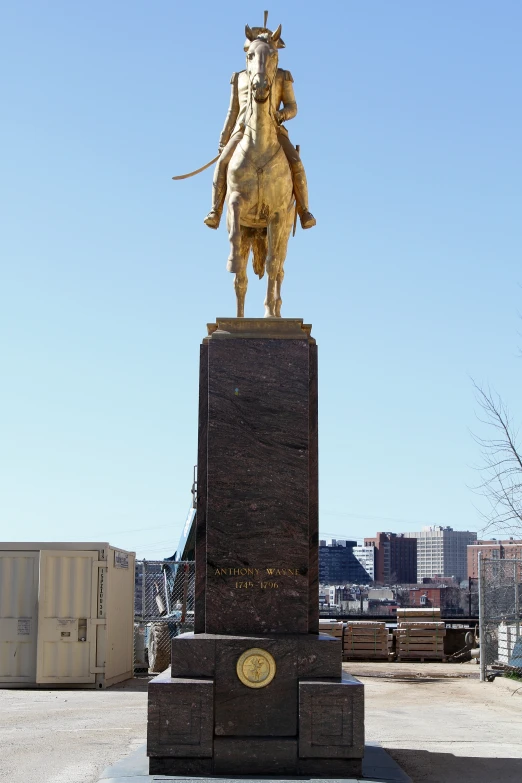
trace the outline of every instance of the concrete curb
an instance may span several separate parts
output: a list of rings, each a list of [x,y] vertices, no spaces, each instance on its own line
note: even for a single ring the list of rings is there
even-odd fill
[[[148,759],[146,755],[146,748],[145,743],[128,756],[103,771],[99,779],[100,783],[154,783],[154,781],[190,781],[217,780],[223,783],[239,783],[243,780],[247,783],[266,783],[270,781],[274,783],[286,783],[289,778],[276,779],[272,778],[227,778],[223,777],[207,778],[196,777],[192,778],[156,775],[148,775]],[[413,783],[410,779],[382,747],[375,744],[365,746],[365,755],[363,763],[363,778],[342,779],[344,783]],[[325,779],[320,780],[305,778],[303,780],[309,780],[313,783],[325,783]],[[332,783],[340,783],[340,779],[327,779]],[[290,778],[293,780],[301,780],[300,778]]]

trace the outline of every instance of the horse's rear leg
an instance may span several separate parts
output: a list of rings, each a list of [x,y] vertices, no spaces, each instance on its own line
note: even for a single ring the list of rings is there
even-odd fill
[[[248,284],[247,271],[248,258],[250,253],[251,245],[251,230],[245,227],[240,227],[240,248],[239,253],[240,255],[239,264],[236,263],[236,273],[234,281],[234,286],[236,294],[237,308],[237,318],[244,318],[244,310],[245,298]]]
[[[244,318],[244,310],[245,298],[248,284],[247,271],[246,273],[247,267],[248,253],[247,251],[242,268],[239,272],[236,273],[234,281],[234,286],[236,295],[237,307],[237,318]]]
[[[265,317],[281,317],[281,305],[282,301],[280,295],[283,276],[283,265],[285,258],[285,253],[281,251],[284,244],[284,233],[285,224],[279,213],[275,213],[268,227],[267,234],[267,250],[266,269],[268,278],[265,302]]]

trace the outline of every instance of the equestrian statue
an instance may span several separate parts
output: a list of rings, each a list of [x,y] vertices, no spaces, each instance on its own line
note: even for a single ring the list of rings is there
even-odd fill
[[[267,15],[265,11],[264,27],[245,28],[246,70],[232,74],[230,106],[220,139],[218,157],[197,171],[173,179],[182,179],[202,171],[217,160],[212,189],[212,208],[204,221],[209,228],[218,229],[225,200],[227,204],[227,228],[231,245],[226,269],[233,273],[237,304],[237,317],[244,317],[244,305],[247,286],[247,261],[252,250],[254,271],[261,279],[266,272],[268,280],[265,302],[265,317],[281,317],[281,289],[289,237],[298,215],[303,230],[316,226],[316,220],[309,210],[306,174],[297,148],[293,146],[283,123],[296,116],[297,110],[291,73],[278,67],[278,50],[286,46],[281,38],[281,25],[273,32],[266,27]]]

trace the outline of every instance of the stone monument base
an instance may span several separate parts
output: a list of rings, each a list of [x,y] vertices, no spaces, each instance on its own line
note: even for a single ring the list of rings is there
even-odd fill
[[[319,634],[318,567],[318,486],[317,347],[310,328],[300,319],[217,318],[200,348],[195,606],[195,633],[181,635],[172,641],[171,669],[149,683],[148,746],[151,773],[184,776],[348,778],[361,775],[364,750],[363,684],[342,673],[341,640]]]
[[[327,635],[293,634],[230,636],[201,633],[181,635],[173,640],[171,669],[152,680],[149,686],[148,742],[147,751],[150,758],[150,773],[189,776],[221,775],[226,776],[270,775],[342,778],[361,775],[364,750],[364,720],[363,685],[354,678],[342,673],[340,641]],[[248,669],[245,677],[241,671],[241,661],[252,652],[256,663],[273,660],[272,671]]]

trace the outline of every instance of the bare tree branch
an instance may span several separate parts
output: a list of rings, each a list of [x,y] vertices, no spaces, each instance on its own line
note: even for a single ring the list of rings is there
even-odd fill
[[[497,531],[521,536],[522,532],[522,449],[519,432],[515,428],[510,414],[501,397],[489,388],[484,388],[473,381],[476,397],[482,413],[476,417],[480,422],[493,430],[492,438],[478,436],[472,433],[475,443],[479,446],[482,460],[477,469],[481,474],[482,480],[472,489],[487,499],[490,508],[485,512],[479,511],[484,521],[484,533]]]

